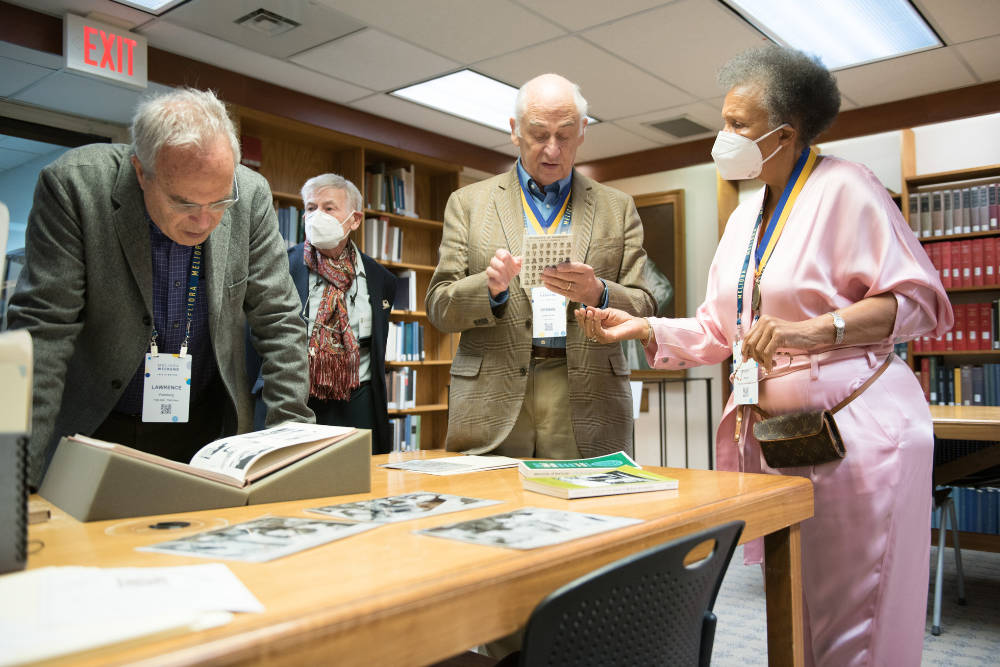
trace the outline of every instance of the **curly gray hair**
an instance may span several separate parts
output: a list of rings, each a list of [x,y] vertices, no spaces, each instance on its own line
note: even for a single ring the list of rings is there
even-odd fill
[[[835,78],[818,60],[800,51],[775,45],[770,45],[750,49],[734,57],[721,68],[717,79],[725,90],[747,85],[760,87],[771,128],[786,122],[797,129],[802,145],[810,145],[818,135],[832,124],[840,109],[840,95]]]
[[[136,109],[131,128],[133,150],[148,177],[154,177],[156,159],[161,149],[166,146],[185,146],[204,147],[217,137],[222,136],[229,142],[233,152],[235,165],[240,162],[240,145],[234,125],[227,112],[225,105],[210,91],[203,91],[191,88],[181,88],[144,100]]]
[[[342,190],[346,192],[349,204],[354,211],[359,212],[363,211],[363,198],[358,188],[349,180],[337,174],[325,173],[308,179],[302,187],[301,194],[304,203],[321,190],[331,188]]]

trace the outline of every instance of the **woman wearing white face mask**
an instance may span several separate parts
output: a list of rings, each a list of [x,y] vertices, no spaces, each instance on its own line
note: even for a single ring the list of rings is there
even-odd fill
[[[351,426],[372,430],[372,453],[391,452],[391,431],[388,422],[385,376],[385,351],[388,333],[388,321],[396,290],[396,276],[361,252],[349,238],[349,234],[360,226],[363,216],[363,198],[354,184],[337,174],[324,174],[309,179],[303,186],[301,194],[305,205],[305,241],[289,249],[289,268],[302,302],[302,316],[306,321],[309,337],[310,406],[320,424]],[[262,401],[258,400],[258,415],[264,415]]]
[[[809,145],[834,120],[840,105],[835,78],[817,62],[800,52],[775,46],[752,50],[731,60],[719,74],[727,93],[722,110],[723,126],[711,154],[724,179],[758,178],[764,186],[731,214],[711,267],[706,298],[692,319],[635,318],[614,310],[577,311],[578,320],[588,335],[604,342],[639,338],[653,367],[673,369],[723,362],[730,354],[742,356],[716,438],[719,469],[808,476],[814,483],[814,516],[801,527],[806,663],[825,665],[920,665],[926,609],[933,440],[931,419],[919,383],[904,362],[889,359],[893,343],[930,332],[937,336],[952,327],[952,311],[935,270],[883,186],[866,167],[816,153]],[[769,467],[753,434],[754,403],[773,416],[835,407],[879,371],[884,371],[834,416],[846,451],[845,458],[794,467]],[[745,545],[746,561],[761,562],[760,542]]]

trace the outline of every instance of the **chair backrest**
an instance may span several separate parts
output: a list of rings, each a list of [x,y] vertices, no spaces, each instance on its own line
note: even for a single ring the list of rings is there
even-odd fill
[[[736,521],[668,542],[609,564],[562,587],[545,598],[534,610],[527,624],[520,657],[521,666],[534,666],[683,665],[709,664],[716,620],[712,610],[724,575],[743,529],[744,522]],[[686,567],[684,561],[693,548],[707,541],[714,541],[711,552],[701,560]]]

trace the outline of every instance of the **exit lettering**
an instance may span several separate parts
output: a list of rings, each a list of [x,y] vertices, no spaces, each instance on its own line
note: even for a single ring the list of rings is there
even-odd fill
[[[83,29],[84,35],[84,63],[96,67],[127,74],[129,76],[133,76],[133,50],[137,43],[135,40],[112,33],[93,27],[85,25]],[[90,54],[99,50],[101,54],[99,62]]]

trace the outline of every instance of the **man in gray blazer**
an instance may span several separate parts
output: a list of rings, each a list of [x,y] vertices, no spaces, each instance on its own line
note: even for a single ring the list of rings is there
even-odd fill
[[[225,107],[211,92],[183,89],[143,102],[133,118],[133,145],[98,144],[71,150],[41,171],[27,228],[25,265],[9,307],[10,328],[25,328],[32,334],[34,350],[33,428],[30,449],[30,485],[38,487],[60,437],[79,432],[186,462],[206,441],[252,429],[253,407],[245,370],[244,327],[249,319],[262,362],[269,422],[315,419],[306,405],[308,384],[305,332],[266,180],[239,164],[239,143]]]
[[[607,304],[637,315],[652,315],[655,303],[642,278],[645,259],[641,221],[630,196],[589,179],[573,169],[577,149],[584,139],[587,105],[576,85],[558,75],[546,74],[529,81],[519,90],[511,131],[512,142],[520,148],[520,157],[513,170],[453,192],[446,207],[439,262],[428,286],[426,304],[429,321],[441,331],[462,333],[452,366],[446,449],[471,453],[493,453],[519,457],[565,458],[588,457],[621,450],[632,452],[632,410],[628,367],[620,345],[603,345],[585,339],[571,312],[581,305]],[[566,233],[572,236],[571,260],[546,268],[541,278],[547,291],[525,292],[519,278],[526,234]]]

